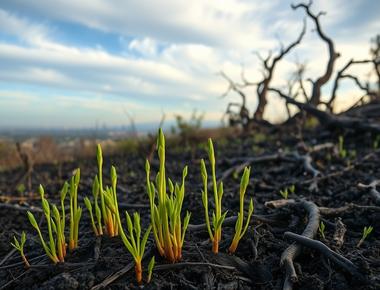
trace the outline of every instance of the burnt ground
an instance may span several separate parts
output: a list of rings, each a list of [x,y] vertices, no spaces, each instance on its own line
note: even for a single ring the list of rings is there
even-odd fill
[[[368,134],[344,134],[344,147],[348,155],[343,158],[337,148],[339,134],[317,130],[303,132],[303,136],[286,131],[270,131],[243,137],[224,138],[214,141],[217,161],[217,174],[224,179],[223,209],[228,209],[228,216],[236,215],[239,204],[238,189],[242,172],[234,172],[244,163],[252,165],[251,181],[246,196],[254,198],[255,210],[251,225],[234,256],[226,254],[233,235],[234,223],[225,225],[219,255],[212,254],[207,232],[201,227],[190,226],[185,239],[182,262],[178,264],[167,264],[155,251],[153,237],[148,242],[147,249],[148,255],[144,261],[145,268],[152,254],[156,254],[156,267],[151,283],[144,288],[154,289],[282,289],[286,270],[280,266],[281,254],[292,242],[283,236],[286,231],[301,234],[309,222],[308,214],[298,201],[303,200],[314,202],[318,207],[341,208],[333,213],[321,210],[321,219],[326,226],[324,239],[319,232],[314,237],[353,262],[357,274],[350,273],[314,249],[303,247],[299,256],[295,258],[294,264],[298,277],[293,289],[380,289],[380,206],[367,190],[357,187],[359,182],[369,184],[373,179],[380,178],[380,150],[374,148],[375,137]],[[131,257],[119,238],[95,238],[90,226],[88,213],[85,209],[80,226],[79,248],[67,256],[64,265],[52,265],[43,252],[34,229],[30,226],[26,214],[27,209],[41,206],[37,193],[24,193],[14,190],[15,184],[23,173],[22,169],[0,173],[0,289],[91,289],[103,282],[106,289],[127,289],[136,287]],[[118,195],[120,207],[131,212],[140,211],[145,229],[149,222],[148,198],[145,188],[144,154],[120,153],[105,157],[104,174],[108,183],[110,165],[114,164],[118,171]],[[190,223],[196,225],[205,222],[200,193],[202,187],[199,166],[200,157],[206,159],[205,142],[192,148],[167,142],[167,176],[179,182],[183,166],[189,165],[189,174],[187,178],[184,209],[192,212]],[[58,192],[64,180],[68,179],[76,167],[81,167],[80,200],[91,193],[92,180],[96,172],[96,161],[95,157],[63,164],[61,168],[53,164],[40,165],[34,168],[32,181],[35,191],[40,183],[44,185],[50,201],[56,203],[59,198]],[[19,256],[11,247],[10,242],[13,235],[19,235],[23,229],[27,232],[26,255],[33,267],[24,269]],[[282,198],[278,190],[295,184],[295,192],[289,194],[289,199],[295,199],[296,203],[277,208],[265,207],[265,202]],[[345,226],[344,242],[341,246],[334,238],[339,219]],[[361,238],[363,228],[372,225],[374,229],[359,249],[355,246]],[[315,178],[304,162],[307,155],[311,157],[311,166],[320,172]],[[157,171],[157,160],[153,159],[152,171]],[[41,213],[35,212],[36,217],[42,217]],[[109,277],[118,278],[110,283]]]

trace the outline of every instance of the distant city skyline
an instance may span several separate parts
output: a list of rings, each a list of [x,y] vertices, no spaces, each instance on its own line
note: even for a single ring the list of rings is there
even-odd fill
[[[219,98],[229,85],[217,74],[222,70],[235,80],[239,80],[242,65],[248,79],[255,81],[261,78],[260,62],[254,52],[266,55],[269,50],[278,51],[280,42],[286,44],[296,39],[301,30],[304,17],[303,11],[293,11],[289,5],[299,1],[203,0],[186,1],[182,0],[172,1],[67,0],[38,0],[32,1],[6,0],[0,3],[0,128],[93,128],[96,123],[111,126],[128,126],[130,116],[138,123],[159,123],[163,111],[171,121],[177,113],[189,118],[194,109],[205,114],[206,122],[214,124],[220,120],[228,102],[241,99],[232,94],[224,98]],[[340,68],[351,58],[364,59],[369,57],[370,39],[380,32],[380,1],[370,1],[319,0],[313,2],[313,12],[324,11],[328,14],[321,16],[322,29],[335,41],[336,49],[341,55],[336,64],[336,69]],[[282,87],[295,69],[295,61],[306,63],[306,77],[314,78],[323,73],[327,59],[327,47],[315,34],[313,23],[307,20],[307,33],[301,44],[281,62],[276,71],[273,86]],[[345,108],[363,95],[350,81],[344,81],[339,89],[337,101],[338,108]],[[265,117],[271,121],[282,121],[286,116],[283,101],[271,95]],[[363,79],[371,67],[362,64],[351,71]],[[253,110],[257,102],[253,89],[247,91],[249,109]],[[331,82],[323,90],[324,97],[330,96]]]

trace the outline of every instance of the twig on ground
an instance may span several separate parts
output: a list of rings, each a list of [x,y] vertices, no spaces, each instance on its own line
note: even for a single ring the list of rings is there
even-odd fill
[[[0,261],[0,266],[4,264],[17,250],[15,248],[11,248],[13,249]]]
[[[365,185],[367,184],[359,183],[357,186],[360,188],[369,189],[369,192],[375,204],[380,205],[380,192],[375,188],[380,185],[380,180],[375,180],[370,183],[371,184]]]
[[[344,237],[347,230],[346,227],[342,221],[340,217],[336,219],[335,226],[335,231],[333,236],[333,240],[334,240],[338,249],[341,248],[344,243]]]
[[[23,206],[16,204],[4,203],[0,203],[0,208],[4,209],[8,209],[20,211],[24,211],[39,212],[43,212],[43,210],[42,209],[38,207],[30,206],[29,207]]]
[[[318,191],[318,177],[322,176],[321,175],[321,172],[315,168],[312,164],[312,159],[310,155],[309,154],[303,155],[301,155],[297,152],[293,153],[293,155],[296,159],[297,161],[301,161],[305,170],[306,171],[312,174],[312,181],[309,187],[309,190],[312,191]]]

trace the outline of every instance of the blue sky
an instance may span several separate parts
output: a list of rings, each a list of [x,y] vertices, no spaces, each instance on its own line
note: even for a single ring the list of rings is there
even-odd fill
[[[199,0],[188,1],[182,0],[131,1],[125,0],[36,0],[32,1],[12,0],[2,0],[0,7],[0,127],[80,127],[93,127],[97,123],[111,126],[128,124],[127,112],[134,117],[137,123],[159,122],[163,111],[169,120],[177,113],[188,117],[194,108],[205,113],[207,121],[219,121],[228,102],[238,100],[237,96],[231,95],[224,99],[218,98],[228,86],[218,74],[222,70],[238,81],[242,64],[249,80],[258,81],[261,76],[261,65],[253,51],[265,55],[269,50],[276,51],[279,47],[279,41],[285,44],[296,39],[302,27],[303,12],[290,9],[291,1],[213,0],[209,1]],[[313,10],[328,12],[321,19],[323,28],[335,41],[337,50],[343,55],[337,62],[337,68],[342,67],[349,58],[368,58],[369,40],[380,31],[380,1],[321,0],[314,3]],[[326,47],[315,34],[312,23],[308,21],[307,33],[301,45],[285,58],[279,66],[273,84],[281,88],[295,69],[295,61],[305,62],[307,69],[306,77],[315,77],[323,72],[327,54]],[[340,90],[337,104],[338,110],[346,107],[362,95],[351,83],[345,82]],[[285,117],[283,103],[275,96],[270,96],[265,117],[272,121],[279,121]],[[370,67],[360,66],[354,72],[364,79]],[[250,109],[256,106],[255,96],[248,91]],[[323,92],[327,99],[329,86]]]

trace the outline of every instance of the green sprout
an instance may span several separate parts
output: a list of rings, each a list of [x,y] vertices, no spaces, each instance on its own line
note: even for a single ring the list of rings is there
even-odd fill
[[[102,150],[100,144],[98,144],[97,149],[97,157],[98,173],[95,177],[93,183],[92,189],[93,199],[93,204],[87,196],[84,200],[85,204],[90,214],[92,226],[94,232],[97,237],[103,235],[103,223],[104,225],[106,234],[111,237],[118,236],[118,224],[116,214],[116,190],[109,190],[109,187],[103,188],[103,161]],[[114,167],[111,167],[111,176],[113,175],[113,171],[117,172]],[[95,220],[93,211],[95,211]]]
[[[347,155],[347,150],[344,149],[344,140],[343,136],[339,136],[338,151],[340,157],[344,159]]]
[[[71,178],[70,185],[70,237],[69,246],[70,250],[75,250],[78,246],[79,224],[79,223],[82,213],[82,208],[78,206],[78,189],[80,178],[80,170],[79,168],[75,171],[75,175]]]
[[[26,235],[24,231],[23,231],[21,235],[20,243],[14,235],[14,240],[13,244],[11,241],[11,244],[15,249],[19,251],[22,259],[24,263],[26,268],[29,268],[30,266],[30,265],[24,253],[24,247],[26,240]]]
[[[380,135],[377,135],[374,141],[373,142],[373,149],[375,149],[375,150],[379,148],[380,142]]]
[[[19,183],[21,184],[17,185],[16,190],[19,194],[23,194],[25,192],[26,188],[24,184],[23,183]]]
[[[75,249],[78,245],[79,222],[81,217],[81,208],[77,206],[77,193],[80,176],[80,172],[78,168],[71,180],[71,185],[65,182],[60,192],[60,203],[61,209],[60,211],[56,205],[50,203],[45,197],[45,192],[42,185],[39,186],[39,192],[41,197],[42,207],[47,223],[48,237],[49,241],[45,243],[45,240],[33,214],[29,211],[27,212],[28,218],[31,224],[36,230],[39,236],[43,248],[47,255],[53,262],[53,263],[64,262],[66,254],[66,247],[67,247],[65,235],[66,212],[65,211],[65,200],[70,186],[70,240],[69,244],[71,250]]]
[[[321,235],[324,240],[325,238],[325,225],[323,221],[321,221],[318,229],[320,234]]]
[[[222,225],[226,215],[227,211],[222,214],[222,206],[223,186],[222,182],[217,183],[216,177],[214,147],[211,139],[208,139],[208,149],[209,161],[211,166],[212,180],[214,196],[214,200],[215,208],[212,215],[213,233],[211,229],[208,207],[208,176],[206,167],[205,163],[203,159],[201,161],[201,172],[203,183],[202,197],[202,201],[205,211],[205,218],[210,239],[213,243],[212,248],[213,253],[217,254],[219,250],[219,243],[221,239],[222,231]]]
[[[235,233],[231,244],[229,248],[229,253],[234,253],[236,250],[239,242],[246,232],[248,228],[250,221],[254,208],[253,204],[253,200],[251,197],[250,201],[247,219],[243,231],[244,211],[244,198],[248,184],[249,184],[250,172],[250,168],[246,167],[244,170],[240,185],[240,211],[238,214],[237,220],[235,226]]]
[[[53,262],[53,263],[64,262],[64,258],[66,253],[66,245],[61,244],[64,239],[64,228],[62,228],[62,219],[58,210],[54,204],[53,207],[53,216],[52,216],[49,202],[44,196],[44,190],[41,184],[39,190],[41,197],[43,210],[47,223],[49,242],[46,243],[42,235],[42,233],[34,216],[30,211],[27,212],[28,218],[31,224],[36,230],[39,236],[42,246],[45,251],[47,255]],[[54,238],[54,232],[57,235]]]
[[[286,188],[282,190],[280,190],[280,194],[284,199],[288,199],[288,196],[289,190],[290,189]]]
[[[118,205],[116,188],[117,190],[117,174],[116,169],[113,165],[111,168],[111,187],[106,187],[104,192],[104,196],[105,202],[114,222],[112,225],[112,229],[117,229],[117,234],[121,233],[120,234],[122,240],[125,246],[134,258],[135,266],[136,279],[139,285],[142,283],[142,267],[141,263],[145,250],[146,243],[149,236],[151,230],[151,226],[149,226],[141,240],[141,233],[140,216],[138,213],[134,213],[133,218],[133,222],[127,211],[126,213],[126,217],[129,235],[127,236],[124,231],[121,222]],[[94,226],[94,220],[92,217],[92,222]],[[90,209],[90,213],[92,212]]]
[[[93,212],[93,206],[89,198],[85,196],[84,201],[85,205],[89,212],[91,220],[92,227],[94,232],[96,236],[100,236],[103,235],[102,223],[101,218],[102,220],[101,210],[99,206],[99,185],[98,178],[95,178],[93,182],[92,189],[93,196],[94,200],[94,206],[95,210],[96,222],[95,220]]]
[[[182,183],[174,185],[170,178],[166,179],[165,170],[165,138],[161,128],[159,130],[157,144],[157,148],[159,159],[159,170],[156,176],[155,183],[150,181],[150,165],[148,159],[145,166],[146,174],[147,190],[150,202],[150,211],[152,228],[157,248],[161,256],[172,262],[179,261],[182,257],[182,249],[186,231],[190,218],[190,213],[187,212],[182,222],[181,215],[185,191],[185,179],[187,175],[187,166],[183,168],[182,179]],[[167,192],[167,186],[169,189],[169,195]]]
[[[363,233],[361,238],[357,245],[358,249],[359,248],[368,236],[373,230],[373,227],[371,226],[365,226],[363,230]]]
[[[293,194],[295,193],[295,185],[293,184],[285,188],[279,192],[281,196],[285,199],[288,199],[289,192]]]
[[[154,267],[155,265],[155,258],[153,255],[149,263],[148,268],[148,274],[147,283],[150,283],[151,281],[152,276]]]
[[[142,263],[141,265],[142,260],[145,250],[146,243],[150,233],[152,227],[149,226],[141,240],[141,236],[140,215],[136,211],[133,215],[133,222],[127,211],[126,213],[127,225],[128,227],[129,239],[125,234],[120,222],[119,224],[120,232],[121,237],[124,244],[134,259],[135,265],[135,269],[136,279],[139,285],[142,283]],[[120,221],[120,218],[117,219]]]

